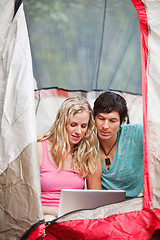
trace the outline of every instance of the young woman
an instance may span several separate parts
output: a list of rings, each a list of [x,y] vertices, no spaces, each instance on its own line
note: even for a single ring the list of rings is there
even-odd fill
[[[46,134],[40,139],[38,139],[38,151],[40,167],[41,191],[41,201],[44,215],[48,215],[57,216],[61,189],[83,189],[84,185],[86,179],[88,189],[102,189],[101,184],[102,167],[99,158],[99,145],[96,133],[93,115],[92,114],[92,110],[89,104],[85,98],[73,97],[65,100],[58,111],[55,122],[47,134]]]

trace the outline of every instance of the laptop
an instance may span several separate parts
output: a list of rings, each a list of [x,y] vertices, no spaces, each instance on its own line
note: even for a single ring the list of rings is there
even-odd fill
[[[77,210],[81,210],[92,209],[102,206],[115,203],[125,200],[126,194],[127,193],[123,190],[101,190],[73,189],[61,189],[58,217],[60,217],[67,213]]]

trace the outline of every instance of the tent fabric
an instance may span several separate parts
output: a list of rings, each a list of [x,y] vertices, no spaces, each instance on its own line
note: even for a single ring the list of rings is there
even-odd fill
[[[44,239],[45,235],[45,226],[46,228],[45,224],[46,225],[43,221],[39,221],[30,228],[29,231],[28,231],[22,236],[21,240],[30,239],[30,240],[39,239]]]
[[[14,1],[7,1],[3,0],[0,4],[0,22],[1,26],[0,31],[0,53],[1,51],[0,60],[0,99],[0,122],[1,126],[0,131],[0,239],[2,240],[13,239],[11,240],[20,239],[25,232],[33,225],[41,220],[44,222],[41,206],[40,195],[40,182],[38,169],[39,167],[37,157],[37,148],[36,141],[37,137],[36,132],[35,109],[34,94],[34,80],[32,70],[32,65],[29,42],[24,14],[22,4],[14,17]]]
[[[160,148],[159,150],[160,142],[159,136],[160,130],[160,125],[159,121],[160,115],[160,111],[159,107],[160,97],[159,93],[160,91],[160,82],[159,78],[160,74],[160,68],[158,67],[160,64],[160,54],[159,50],[160,42],[160,34],[157,29],[160,29],[160,17],[159,13],[160,9],[160,5],[159,1],[154,1],[152,5],[150,1],[145,1],[148,20],[149,26],[149,34],[148,41],[149,49],[148,47],[149,57],[147,63],[147,69],[148,91],[148,113],[147,117],[148,123],[148,143],[149,159],[150,181],[152,197],[152,203],[151,208],[160,208],[160,190],[159,186],[155,183],[158,181],[160,174]]]
[[[76,211],[69,213],[62,217],[56,220],[49,222],[45,230],[45,240],[62,239],[117,239],[138,239],[140,240],[145,239],[150,239],[154,231],[158,228],[160,228],[160,223],[159,219],[160,209],[148,209],[142,210],[143,202],[143,198],[139,197],[138,199],[136,198],[126,201],[125,204],[121,202],[117,204],[113,204],[114,210],[107,206],[97,208],[93,210],[86,210]],[[32,239],[34,232],[26,239],[28,240]],[[37,237],[36,239],[41,239]],[[130,211],[132,208],[132,212]]]
[[[133,0],[133,5],[134,3],[138,14],[141,31],[141,44],[142,68],[142,80],[143,100],[143,154],[144,162],[143,166],[144,170],[144,208],[149,208],[152,202],[151,195],[150,185],[149,176],[149,169],[148,163],[149,165],[148,150],[148,141],[147,114],[147,99],[148,95],[147,90],[148,85],[147,82],[147,75],[146,73],[147,69],[148,49],[148,21],[146,11],[144,5],[141,1],[135,1]]]
[[[160,228],[160,223],[159,219],[160,211],[159,209],[150,210],[152,209],[145,210],[137,211],[124,214],[119,214],[111,216],[101,219],[91,219],[86,218],[85,220],[78,220],[80,219],[70,221],[62,222],[58,224],[53,224],[49,225],[46,229],[46,235],[45,240],[61,239],[91,239],[91,240],[98,239],[112,239],[116,240],[121,239],[134,239],[138,240],[147,239],[151,238],[154,231],[158,228]]]
[[[139,19],[141,31],[141,44],[142,68],[142,80],[143,100],[143,147],[144,173],[144,208],[149,208],[152,202],[151,195],[150,185],[149,176],[149,168],[148,163],[149,165],[148,150],[148,137],[147,118],[147,112],[148,108],[147,103],[148,91],[147,93],[148,88],[147,77],[146,71],[147,73],[147,69],[148,49],[148,21],[146,11],[144,5],[141,1],[136,1],[132,0],[133,4],[135,4],[135,7],[137,11]]]
[[[144,1],[144,7],[145,5],[147,19],[148,27],[146,27],[144,19],[146,19],[142,13],[140,18],[141,20],[141,27],[143,32],[142,45],[142,58],[144,58],[142,68],[142,74],[144,85],[144,94],[143,92],[144,97],[143,112],[147,120],[148,130],[144,133],[147,135],[145,140],[147,145],[145,151],[148,151],[148,163],[146,160],[145,164],[150,164],[148,166],[146,165],[143,167],[149,168],[149,178],[145,181],[148,183],[144,186],[148,187],[145,192],[150,191],[149,188],[151,189],[151,196],[146,193],[145,197],[148,195],[149,199],[148,203],[145,207],[151,204],[151,199],[152,197],[152,203],[151,208],[159,208],[160,200],[159,196],[160,190],[156,185],[159,177],[159,168],[160,164],[159,159],[160,159],[159,150],[159,138],[158,140],[159,126],[158,119],[159,113],[159,109],[158,105],[160,100],[158,92],[159,90],[159,81],[158,77],[160,73],[158,65],[160,61],[160,55],[158,50],[160,45],[159,44],[159,37],[160,35],[157,30],[160,23],[160,18],[159,13],[160,5],[159,1],[154,1],[153,5],[149,1]],[[147,36],[147,28],[148,30],[148,39]],[[149,187],[148,182],[151,182]],[[136,4],[136,1],[132,1]]]
[[[2,163],[4,158],[3,167],[1,164],[1,171],[6,169],[5,165],[7,162],[7,165],[15,159],[29,143],[36,141],[35,124],[35,119],[34,114],[35,110],[34,105],[34,80],[32,72],[32,64],[28,37],[23,10],[22,11],[22,7],[20,11],[16,16],[12,22],[13,14],[11,19],[7,19],[10,25],[6,31],[6,36],[3,36],[2,40],[3,40],[1,47],[2,48],[1,55],[1,93],[2,91],[1,98],[2,98],[1,105],[1,142],[0,146],[1,154]],[[1,17],[7,18],[6,13],[7,6],[3,11]],[[24,123],[28,120],[28,126]],[[13,134],[18,130],[19,134]],[[29,131],[24,130],[26,127]],[[1,21],[5,23],[4,19]],[[22,124],[24,128],[20,127]],[[27,87],[28,93],[26,90]],[[2,31],[2,35],[4,34]]]
[[[92,103],[101,91],[68,91],[58,90],[55,85],[52,89],[37,90],[34,95],[35,82],[33,77],[29,42],[22,4],[14,16],[14,4],[4,0],[1,5],[0,25],[2,25],[0,43],[1,59],[0,66],[1,88],[0,101],[1,141],[0,147],[1,152],[0,193],[0,239],[33,239],[42,239],[46,233],[45,239],[101,239],[107,238],[112,239],[147,239],[151,237],[154,231],[160,227],[160,200],[159,173],[160,169],[159,138],[160,127],[159,120],[159,89],[160,87],[158,78],[160,69],[158,64],[160,60],[158,49],[160,45],[160,35],[158,31],[160,22],[160,18],[159,13],[160,5],[159,1],[139,0],[131,0],[137,10],[140,23],[141,37],[142,77],[142,96],[129,94],[122,92],[126,98],[129,105],[130,117],[131,121],[136,121],[136,113],[141,114],[143,105],[144,141],[144,177],[145,181],[144,198],[143,195],[127,201],[87,211],[80,211],[72,213],[48,223],[48,227],[45,229],[40,199],[40,186],[36,145],[36,124],[38,135],[41,135],[44,130],[46,130],[53,120],[57,107],[66,97],[74,95],[80,95],[84,96]],[[49,121],[45,124],[44,112],[50,116]],[[133,102],[137,103],[137,110],[132,108]],[[51,113],[53,105],[53,116]],[[35,119],[35,108],[37,114]],[[139,121],[143,121],[141,117]]]

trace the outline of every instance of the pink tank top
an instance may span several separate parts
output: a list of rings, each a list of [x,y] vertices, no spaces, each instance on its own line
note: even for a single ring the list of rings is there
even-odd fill
[[[41,201],[43,206],[52,206],[57,207],[59,206],[60,196],[61,189],[82,189],[84,186],[84,178],[83,178],[77,173],[71,170],[61,169],[63,170],[58,171],[58,169],[51,161],[49,157],[48,150],[47,141],[45,140],[46,141],[42,141],[42,148],[43,152],[42,159],[42,163],[40,167],[40,171],[41,189]]]

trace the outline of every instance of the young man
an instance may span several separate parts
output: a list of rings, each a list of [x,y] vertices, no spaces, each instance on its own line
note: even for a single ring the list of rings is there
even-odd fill
[[[93,110],[97,129],[97,134],[99,139],[100,145],[100,153],[102,165],[102,177],[101,179],[102,189],[121,189],[126,191],[126,197],[135,197],[139,195],[143,189],[143,128],[141,124],[128,124],[122,125],[127,117],[128,116],[128,112],[125,99],[118,94],[108,91],[101,94],[95,101]]]

